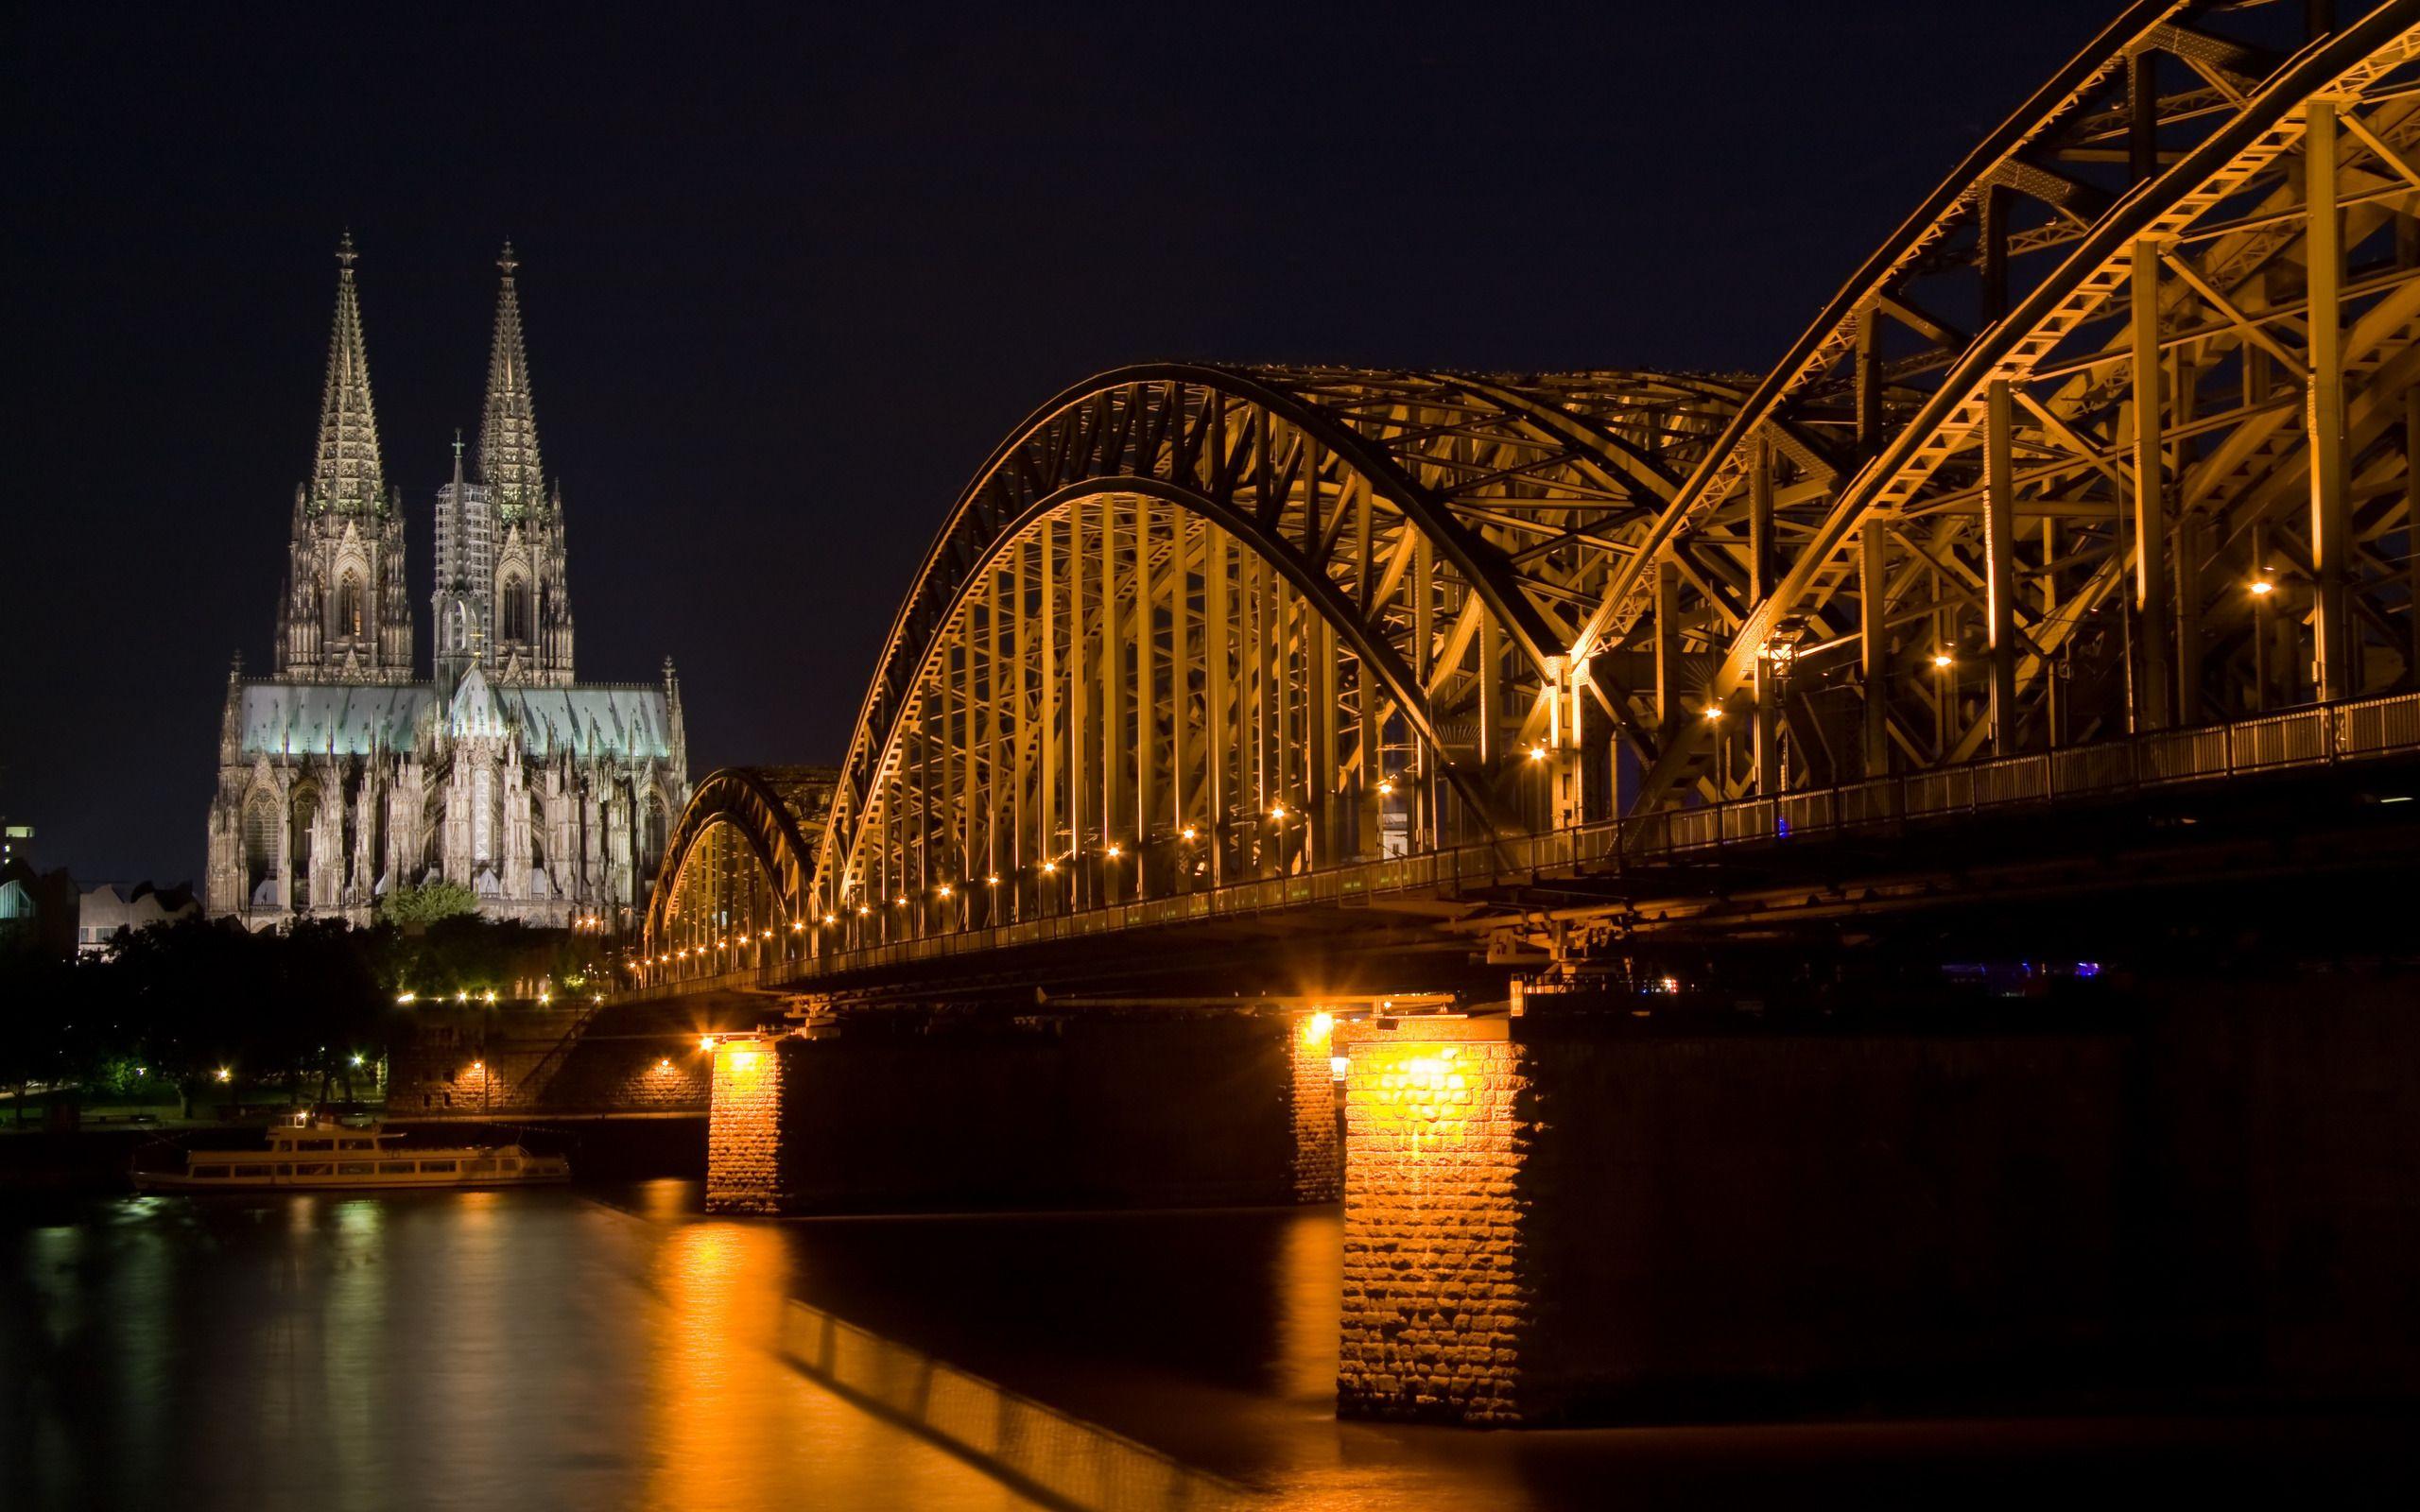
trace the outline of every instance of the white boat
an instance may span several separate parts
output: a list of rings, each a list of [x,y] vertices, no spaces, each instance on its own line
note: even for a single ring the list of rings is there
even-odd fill
[[[567,1159],[536,1155],[518,1144],[406,1149],[397,1146],[406,1136],[374,1125],[356,1129],[324,1119],[275,1127],[268,1131],[268,1148],[260,1151],[188,1150],[184,1172],[133,1172],[135,1186],[146,1191],[409,1190],[549,1184],[570,1179]]]

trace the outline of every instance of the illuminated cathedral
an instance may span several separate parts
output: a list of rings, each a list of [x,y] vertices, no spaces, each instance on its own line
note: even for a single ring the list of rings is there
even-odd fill
[[[660,683],[583,683],[576,680],[562,488],[542,467],[512,249],[505,246],[482,419],[473,457],[456,436],[451,478],[435,494],[431,670],[420,672],[406,575],[405,501],[385,472],[371,389],[351,237],[341,245],[336,310],[312,475],[296,490],[270,677],[246,677],[239,657],[226,687],[217,782],[209,816],[205,910],[263,928],[307,917],[367,921],[389,892],[441,880],[472,888],[485,913],[547,926],[627,922],[643,906],[668,828],[687,798],[684,729],[678,683],[668,658]]]

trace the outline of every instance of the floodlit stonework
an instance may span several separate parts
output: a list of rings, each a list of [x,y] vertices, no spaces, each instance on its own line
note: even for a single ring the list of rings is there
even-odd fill
[[[1426,1017],[1367,1032],[1350,1042],[1346,1103],[1345,1215],[1339,1407],[1343,1416],[1487,1423],[1521,1421],[1521,1356],[1531,1308],[1521,1266],[1520,1203],[1516,1185],[1528,1143],[1514,1108],[1523,1084],[1519,1047],[1509,1040],[1506,1022]]]
[[[575,681],[561,487],[543,476],[511,250],[506,247],[482,427],[472,475],[457,440],[452,479],[438,498],[433,679],[418,677],[406,580],[403,498],[384,475],[349,236],[337,254],[341,269],[314,473],[297,491],[271,678],[246,679],[239,657],[228,683],[220,734],[218,791],[211,805],[205,911],[262,928],[310,916],[366,921],[387,892],[440,880],[473,889],[484,913],[560,928],[581,917],[624,921],[642,906],[672,818],[686,800],[685,731],[678,684],[667,658],[661,683],[582,684]]]

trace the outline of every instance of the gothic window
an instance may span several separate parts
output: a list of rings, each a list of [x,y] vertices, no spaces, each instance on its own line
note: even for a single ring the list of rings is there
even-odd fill
[[[647,803],[646,817],[646,851],[644,860],[650,867],[663,856],[666,843],[667,817],[666,808],[660,798],[650,797]]]
[[[278,827],[274,804],[266,793],[255,796],[248,806],[243,828],[247,902],[258,887],[275,874]]]
[[[308,895],[304,890],[312,874],[314,836],[320,803],[319,794],[315,788],[304,784],[295,791],[291,825],[293,867],[290,873],[298,885],[293,900],[299,904]]]
[[[485,864],[492,859],[493,837],[493,799],[491,772],[483,768],[475,773],[473,821],[473,848],[475,863]]]
[[[530,598],[527,583],[522,578],[514,577],[507,580],[503,590],[502,639],[508,642],[527,642],[531,638],[530,622]]]
[[[337,595],[337,631],[339,636],[358,638],[363,635],[363,595],[359,578],[348,575],[339,584]]]

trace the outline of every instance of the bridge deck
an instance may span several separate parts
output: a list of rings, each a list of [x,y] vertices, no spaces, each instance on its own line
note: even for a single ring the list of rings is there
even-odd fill
[[[1856,835],[1887,835],[1912,823],[2211,784],[2264,774],[2316,770],[2420,751],[2420,694],[2406,694],[1990,761],[1767,799],[1656,812],[1556,832],[1337,868],[844,951],[788,954],[741,968],[664,980],[621,995],[627,1001],[721,990],[794,990],[894,969],[1169,926],[1364,907],[1386,902],[1470,900],[1559,877],[1611,878],[1741,852]]]

